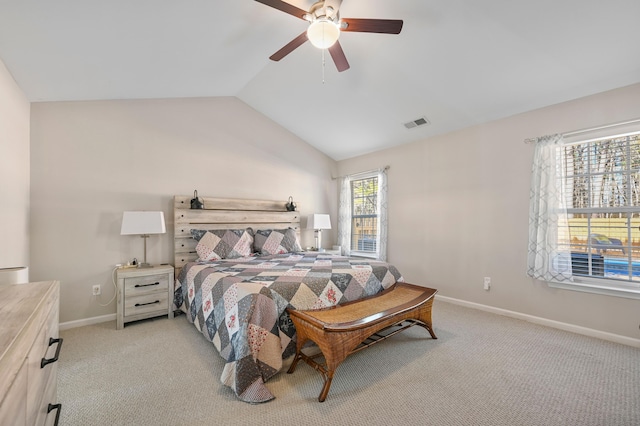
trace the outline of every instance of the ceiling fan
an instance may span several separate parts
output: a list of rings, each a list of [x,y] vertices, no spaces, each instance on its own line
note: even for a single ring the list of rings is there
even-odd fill
[[[308,40],[315,46],[321,49],[328,49],[331,56],[339,72],[349,69],[349,64],[338,40],[341,32],[362,32],[392,34],[399,34],[403,25],[403,20],[375,19],[340,18],[339,11],[342,0],[329,0],[319,1],[312,5],[308,12],[281,0],[255,0],[261,3],[279,10],[309,22],[308,29],[275,53],[269,58],[274,61],[279,61]]]

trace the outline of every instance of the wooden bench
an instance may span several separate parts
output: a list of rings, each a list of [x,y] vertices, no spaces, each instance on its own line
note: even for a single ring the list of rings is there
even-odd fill
[[[322,403],[326,398],[336,369],[349,355],[372,345],[415,325],[420,325],[428,331],[433,339],[437,339],[432,327],[431,316],[433,298],[437,290],[406,283],[396,283],[391,287],[376,295],[329,308],[318,310],[288,310],[297,332],[296,355],[288,371],[289,374],[293,373],[299,360],[303,360],[322,374],[325,382],[318,399]],[[304,354],[302,348],[309,339],[317,344],[322,353],[312,356]],[[314,360],[319,357],[324,357],[324,365]]]

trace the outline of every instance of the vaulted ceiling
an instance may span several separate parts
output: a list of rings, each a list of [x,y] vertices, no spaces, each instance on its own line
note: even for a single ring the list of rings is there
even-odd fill
[[[344,0],[339,12],[343,18],[403,19],[405,25],[399,35],[344,32],[339,39],[351,67],[339,74],[330,57],[307,42],[278,63],[267,58],[306,29],[306,22],[252,0],[67,0],[63,1],[7,0],[0,1],[0,57],[30,101],[48,101],[235,96],[336,160],[340,160],[576,98],[640,82],[640,0],[585,1],[581,0],[437,0]],[[403,124],[425,116],[431,124],[408,130]],[[291,4],[307,11],[314,1],[290,0]]]

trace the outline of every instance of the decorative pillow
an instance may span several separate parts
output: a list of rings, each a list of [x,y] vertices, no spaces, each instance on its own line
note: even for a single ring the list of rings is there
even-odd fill
[[[199,259],[203,261],[227,259],[250,256],[252,253],[252,248],[254,239],[252,229],[249,228],[245,229],[213,230],[191,230],[192,237],[198,241],[196,248]]]
[[[296,231],[292,228],[277,230],[272,229],[256,231],[254,238],[254,250],[262,255],[283,254],[293,252],[300,252],[302,249],[298,241]]]

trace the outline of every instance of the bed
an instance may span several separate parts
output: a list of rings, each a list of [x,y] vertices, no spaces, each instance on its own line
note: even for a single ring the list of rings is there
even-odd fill
[[[299,246],[300,213],[285,211],[285,201],[244,200],[204,198],[204,209],[190,209],[190,196],[175,196],[174,201],[174,224],[176,280],[173,305],[184,312],[187,318],[216,348],[226,362],[220,380],[232,389],[240,400],[252,403],[266,402],[275,398],[264,383],[282,369],[283,361],[295,354],[295,330],[286,310],[287,306],[297,309],[317,309],[355,300],[378,293],[403,279],[397,269],[389,263],[304,251]]]

